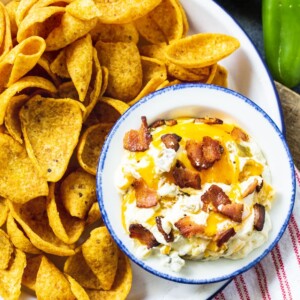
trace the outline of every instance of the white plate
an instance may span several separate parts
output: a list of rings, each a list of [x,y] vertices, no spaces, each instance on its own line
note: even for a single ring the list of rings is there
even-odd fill
[[[190,33],[205,32],[211,32],[226,33],[234,36],[239,39],[241,46],[234,54],[220,62],[229,72],[229,88],[238,91],[251,99],[265,110],[281,130],[284,128],[282,115],[278,96],[273,82],[262,60],[254,46],[245,33],[229,15],[224,10],[211,0],[186,0],[182,2],[188,17],[190,24]],[[144,299],[151,300],[158,300],[162,299],[166,300],[181,299],[190,300],[197,299],[205,299],[212,296],[221,288],[228,283],[228,281],[204,285],[189,285],[176,283],[158,278],[133,264],[133,286],[128,298],[130,300],[140,300]],[[20,299],[27,300],[36,299],[24,291]],[[8,0],[0,0],[5,3]]]

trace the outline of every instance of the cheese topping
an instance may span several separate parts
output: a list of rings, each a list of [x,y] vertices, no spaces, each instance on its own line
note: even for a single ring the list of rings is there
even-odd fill
[[[241,258],[266,241],[272,225],[268,214],[274,193],[269,181],[268,167],[261,151],[252,138],[234,124],[210,123],[181,118],[172,123],[172,126],[164,125],[149,129],[152,139],[146,151],[134,151],[126,150],[116,182],[122,198],[122,218],[123,226],[133,240],[137,255],[145,259],[150,255],[159,255],[165,257],[164,262],[176,273],[184,266],[186,259],[201,259],[206,260],[224,257],[234,259]],[[143,182],[138,186],[146,186],[147,189],[137,191],[135,181]],[[145,232],[130,232],[132,224]],[[145,233],[147,238],[138,238]],[[158,200],[153,203],[153,197]]]

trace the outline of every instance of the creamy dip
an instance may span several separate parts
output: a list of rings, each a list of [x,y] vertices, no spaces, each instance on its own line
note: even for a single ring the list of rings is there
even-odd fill
[[[144,259],[152,255],[164,256],[163,260],[173,271],[178,272],[184,265],[186,259],[209,260],[222,258],[238,259],[244,257],[267,240],[271,225],[268,212],[271,207],[274,192],[270,184],[270,176],[267,163],[257,144],[245,131],[233,124],[225,124],[222,120],[211,118],[190,119],[180,118],[171,122],[163,121],[147,129],[152,138],[146,150],[138,151],[125,150],[123,160],[116,177],[116,184],[122,197],[122,222],[125,229],[132,238],[137,257]],[[173,143],[164,143],[162,137],[166,135],[172,135],[178,147],[173,147]],[[203,156],[208,155],[208,160],[197,165],[199,153]],[[212,153],[216,156],[210,159]]]

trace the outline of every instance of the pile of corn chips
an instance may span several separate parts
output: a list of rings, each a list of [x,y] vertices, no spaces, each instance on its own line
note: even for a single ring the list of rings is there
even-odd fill
[[[218,62],[239,48],[239,42],[233,37],[222,34],[201,33],[187,37],[189,27],[188,18],[178,0],[94,0],[12,0],[5,5],[0,2],[0,225],[0,295],[5,299],[19,299],[22,285],[28,288],[39,299],[125,299],[130,291],[132,280],[131,266],[127,258],[117,247],[102,222],[96,198],[95,178],[98,159],[105,137],[116,120],[132,105],[149,93],[167,86],[184,82],[199,82],[227,86],[227,71]]]

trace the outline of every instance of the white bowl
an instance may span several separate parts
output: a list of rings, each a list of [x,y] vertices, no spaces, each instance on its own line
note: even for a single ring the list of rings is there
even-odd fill
[[[182,283],[198,284],[211,283],[229,279],[251,268],[263,258],[275,245],[281,237],[287,225],[293,206],[295,198],[295,178],[293,162],[284,138],[281,132],[269,116],[251,100],[234,91],[212,85],[196,84],[182,84],[169,87],[150,94],[125,112],[111,130],[103,147],[99,162],[97,176],[97,194],[103,219],[114,240],[130,259],[141,267],[155,275],[163,278]],[[121,199],[115,186],[116,169],[120,166],[123,153],[123,138],[126,132],[140,127],[141,116],[146,116],[149,124],[158,119],[167,119],[190,116],[190,117],[209,116],[220,118],[225,122],[232,122],[237,124],[253,137],[261,149],[268,163],[272,179],[272,184],[276,193],[270,215],[273,227],[269,234],[268,240],[260,247],[252,251],[247,257],[237,260],[221,259],[213,261],[188,261],[182,271],[175,273],[166,267],[163,267],[159,258],[149,258],[142,260],[135,256],[132,241],[122,226],[121,217]]]

